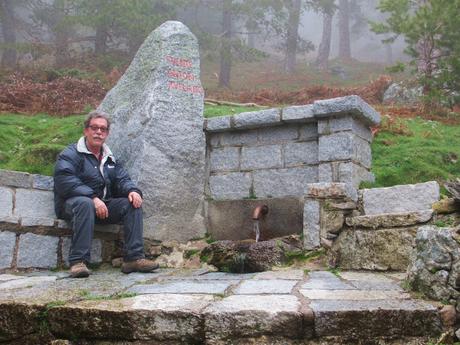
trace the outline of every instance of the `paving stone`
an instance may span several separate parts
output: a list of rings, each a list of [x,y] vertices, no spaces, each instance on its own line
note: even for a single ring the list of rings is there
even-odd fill
[[[9,188],[4,187],[0,187],[0,217],[11,217],[13,213],[13,191]]]
[[[168,280],[183,280],[184,278],[188,280],[217,280],[236,281],[246,279],[250,279],[254,277],[254,273],[239,274],[235,273],[217,272],[211,272],[203,274],[193,274],[184,276],[184,275],[173,276],[168,276],[163,279]]]
[[[0,169],[0,185],[5,186],[7,186],[19,188],[30,188],[31,186],[31,176],[29,173],[4,170]]]
[[[25,217],[21,217],[21,225],[26,227],[29,226],[46,226],[50,227],[54,226],[55,219],[53,218],[37,217],[33,217],[27,216]]]
[[[293,106],[286,107],[282,109],[282,122],[307,122],[314,121],[313,106],[312,104],[307,104],[309,105]]]
[[[54,186],[54,182],[53,177],[49,176],[39,175],[32,175],[32,187],[36,189],[38,189],[52,191]]]
[[[396,213],[392,213],[351,217],[346,218],[346,222],[348,226],[377,229],[379,228],[402,227],[425,223],[431,220],[433,214],[433,210],[428,210],[412,212]]]
[[[10,268],[12,263],[13,259],[14,250],[16,242],[16,234],[12,232],[6,231],[2,231],[0,234],[0,269]]]
[[[351,281],[369,281],[382,282],[391,283],[395,281],[386,275],[382,273],[363,272],[349,271],[342,271],[344,272],[340,272],[340,277],[346,280]]]
[[[196,294],[224,294],[226,289],[238,282],[236,281],[225,281],[221,280],[213,281],[187,281],[176,281],[164,282],[156,284],[149,284],[137,285],[130,288],[129,292],[141,294],[175,293]]]
[[[40,277],[25,277],[22,279],[17,279],[4,282],[0,283],[0,290],[9,290],[23,288],[28,288],[37,285],[43,286],[55,281],[57,277],[51,276],[42,276]]]
[[[299,131],[298,126],[292,125],[286,125],[282,126],[273,127],[265,128],[260,128],[258,131],[258,144],[275,144],[283,142],[297,140],[299,137]]]
[[[97,238],[93,238],[91,246],[90,257],[90,262],[96,264],[101,263],[102,261],[102,242],[101,240]],[[69,265],[69,261],[68,261],[71,243],[71,238],[69,237],[63,237],[62,240],[62,248],[61,246],[62,254],[62,259],[64,263],[68,268]]]
[[[401,299],[409,299],[411,295],[399,291],[389,290],[357,290],[345,289],[347,290],[333,289],[335,290],[327,289],[322,290],[320,289],[305,289],[301,288],[300,293],[307,298],[313,300],[354,300],[358,301],[369,300]]]
[[[55,218],[54,203],[54,197],[53,193],[49,191],[33,190],[22,189],[18,188],[16,191],[16,200],[14,214],[15,216],[24,217],[51,218]]]
[[[304,272],[303,270],[291,269],[287,269],[289,270],[272,271],[268,271],[257,273],[255,274],[254,279],[257,280],[275,280],[279,279],[288,280],[302,280],[304,277]]]
[[[307,184],[317,181],[317,167],[313,166],[306,166],[297,168],[260,170],[254,172],[254,190],[255,194],[258,198],[267,197],[304,196]]]
[[[261,169],[276,168],[280,168],[283,166],[281,154],[281,145],[270,145],[268,146],[243,147],[241,153],[241,169],[244,170]]]
[[[59,237],[38,235],[30,233],[20,235],[19,239],[18,260],[17,264],[18,268],[55,268],[57,265],[57,256]]]
[[[297,283],[297,281],[288,280],[272,279],[270,280],[251,280],[242,282],[235,290],[234,293],[238,295],[242,295],[271,294],[289,294]]]
[[[236,147],[225,147],[223,148],[217,148],[213,149],[210,153],[210,161],[211,171],[219,171],[238,170],[240,163],[240,148]]]
[[[218,132],[226,130],[229,130],[231,127],[231,116],[221,116],[212,118],[206,120],[205,125],[205,130],[209,132]]]
[[[130,342],[134,339],[140,340],[144,343],[166,344],[193,343],[203,338],[203,324],[199,312],[212,301],[212,296],[170,295],[140,296],[118,300],[98,301],[85,301],[71,306],[53,308],[48,312],[49,328],[55,334],[67,337],[70,333],[77,338],[115,339],[119,341],[126,340]]]
[[[226,173],[228,174],[217,175],[213,175],[209,177],[209,185],[211,193],[211,198],[218,200],[226,200],[241,199],[249,196],[249,193],[252,183],[251,173]]]
[[[394,281],[390,282],[376,281],[371,280],[367,281],[356,280],[348,282],[351,283],[349,284],[360,290],[380,290],[389,291],[387,290],[398,291],[403,292],[404,290],[395,282]]]
[[[304,247],[309,250],[314,249],[320,246],[320,203],[316,200],[308,198],[305,199],[303,216],[303,225]]]
[[[302,337],[304,331],[302,323],[303,316],[300,312],[300,303],[296,297],[291,295],[234,295],[223,299],[212,304],[204,310],[204,315],[206,336],[208,341],[222,339],[228,342],[235,338],[260,336],[266,334],[275,334],[278,336],[284,336],[288,338],[298,338]]]
[[[24,277],[23,276],[8,274],[0,274],[0,282],[10,281],[11,280],[24,279]]]
[[[380,114],[358,96],[352,95],[353,96],[348,96],[331,99],[315,101],[313,105],[313,113],[316,118],[322,118],[329,117],[341,114],[347,114],[354,115],[360,121],[372,126],[380,123]]]
[[[313,272],[309,273],[310,279],[299,288],[305,290],[310,290],[314,291],[319,290],[323,291],[326,290],[332,291],[339,290],[355,290],[357,289],[347,282],[342,281],[338,278],[334,276],[325,278],[321,277],[317,277],[310,275]]]
[[[337,300],[316,300],[309,303],[315,314],[315,331],[318,337],[329,336],[337,336],[371,342],[375,337],[382,336],[396,338],[402,336],[439,336],[441,329],[441,325],[437,310],[434,306],[421,301],[395,299],[387,300],[373,300],[363,301]]]
[[[317,142],[311,141],[312,142],[290,143],[286,144],[284,148],[284,157],[285,165],[288,166],[303,164],[318,164],[318,146]]]
[[[224,146],[230,146],[253,145],[258,143],[258,129],[253,130],[237,131],[225,132],[220,135],[220,144]]]
[[[280,109],[269,109],[265,110],[251,112],[246,112],[238,114],[233,116],[234,120],[234,128],[241,129],[256,128],[278,124],[281,122]]]
[[[381,188],[366,189],[362,190],[362,194],[363,206],[365,215],[371,215],[391,213],[397,213],[410,212],[422,210],[429,210],[434,202],[439,201],[440,193],[439,184],[433,180],[429,182],[409,185],[403,185]]]

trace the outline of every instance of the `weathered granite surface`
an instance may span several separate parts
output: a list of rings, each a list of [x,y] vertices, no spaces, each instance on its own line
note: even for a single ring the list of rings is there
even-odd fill
[[[144,233],[146,237],[163,240],[172,239],[183,241],[204,235],[205,229],[202,212],[205,172],[205,139],[203,131],[203,98],[204,94],[200,81],[200,64],[197,40],[187,27],[177,21],[168,21],[151,33],[142,45],[125,73],[114,88],[109,92],[101,103],[100,108],[110,114],[113,122],[108,142],[115,154],[123,161],[131,176],[144,192]]]

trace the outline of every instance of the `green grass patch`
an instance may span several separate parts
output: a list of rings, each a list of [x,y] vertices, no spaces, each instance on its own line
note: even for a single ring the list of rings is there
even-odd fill
[[[244,112],[248,112],[257,111],[261,109],[265,109],[267,107],[251,107],[239,106],[217,105],[205,105],[204,112],[204,116],[205,118],[209,118],[223,116],[227,116],[236,114]]]
[[[372,171],[375,175],[377,181],[373,184],[367,184],[367,187],[383,187],[404,184],[409,184],[436,180],[440,182],[452,179],[460,176],[460,129],[460,125],[446,125],[438,122],[424,120],[420,118],[405,120],[400,118],[397,125],[389,125],[383,122],[382,129],[373,140],[372,147]]]
[[[128,298],[137,296],[137,294],[136,293],[126,292],[121,292],[106,296],[98,295],[94,295],[89,292],[91,291],[86,290],[82,290],[80,291],[79,292],[79,296],[80,296],[82,300],[96,301],[101,300],[116,300],[124,298]]]

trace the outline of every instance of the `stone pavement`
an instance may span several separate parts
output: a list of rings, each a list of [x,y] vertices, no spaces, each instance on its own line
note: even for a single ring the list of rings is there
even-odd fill
[[[341,272],[337,276],[327,271],[306,272],[293,269],[247,274],[236,274],[198,270],[178,270],[162,269],[155,273],[126,275],[112,269],[95,271],[88,279],[70,279],[66,272],[36,272],[25,274],[0,274],[0,343],[19,344],[260,344],[426,344],[429,339],[436,339],[443,330],[436,305],[413,298],[398,285],[404,275],[351,272]]]

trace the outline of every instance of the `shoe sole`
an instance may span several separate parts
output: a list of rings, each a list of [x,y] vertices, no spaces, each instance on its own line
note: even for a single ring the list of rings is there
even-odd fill
[[[121,270],[121,272],[127,274],[135,272],[144,273],[149,273],[154,271],[158,269],[159,267],[160,266],[156,266],[152,268],[147,270],[148,269],[137,269],[139,270],[133,269],[127,269],[122,267]]]

